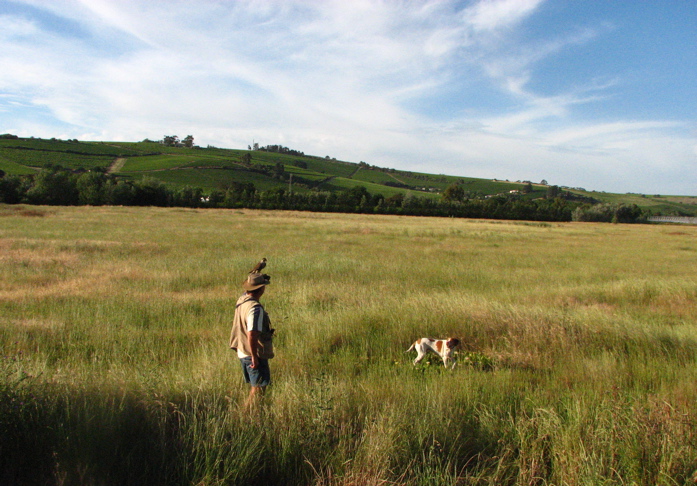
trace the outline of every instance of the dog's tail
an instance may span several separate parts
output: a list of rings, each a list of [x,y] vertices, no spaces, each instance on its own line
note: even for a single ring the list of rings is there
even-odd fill
[[[414,342],[406,352],[408,352],[412,351],[417,343],[418,342]]]

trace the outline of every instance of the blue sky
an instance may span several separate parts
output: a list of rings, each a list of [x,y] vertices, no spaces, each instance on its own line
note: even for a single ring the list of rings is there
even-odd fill
[[[280,144],[311,154],[420,172],[548,183],[600,191],[656,194],[697,195],[697,0],[386,0],[218,1],[58,0],[0,1],[0,133],[85,140],[125,140],[160,139],[165,135],[194,136],[196,144],[242,149],[253,143]]]

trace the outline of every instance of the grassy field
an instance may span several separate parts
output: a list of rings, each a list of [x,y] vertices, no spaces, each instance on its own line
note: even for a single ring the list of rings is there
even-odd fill
[[[563,223],[557,224],[238,210],[0,206],[0,447],[0,484],[106,484],[489,485],[694,485],[697,468],[697,306],[697,227]],[[273,385],[261,417],[245,416],[240,409],[247,390],[227,341],[235,302],[247,270],[264,255],[273,281],[263,300],[277,330],[277,356],[272,362]],[[458,368],[446,371],[437,360],[414,367],[406,348],[419,336],[462,338]]]
[[[217,167],[238,165],[232,159],[212,156],[200,156],[164,154],[166,155],[158,155],[128,158],[122,170],[125,172],[138,172],[159,171],[187,167],[191,168],[204,167]]]
[[[17,173],[14,166],[22,166],[26,169],[30,167],[42,167],[49,164],[59,165],[70,169],[99,167],[106,168],[113,162],[114,157],[106,156],[74,154],[63,152],[57,152],[49,153],[37,150],[0,149],[0,162],[6,171],[12,173]]]

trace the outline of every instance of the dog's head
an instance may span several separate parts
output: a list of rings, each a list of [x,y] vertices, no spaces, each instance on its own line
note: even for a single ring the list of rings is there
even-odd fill
[[[456,348],[460,344],[460,340],[457,338],[449,337],[446,342],[446,346],[452,350]]]

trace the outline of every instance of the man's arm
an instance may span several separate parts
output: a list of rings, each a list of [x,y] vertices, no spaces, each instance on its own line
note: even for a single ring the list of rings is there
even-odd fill
[[[251,350],[252,368],[255,369],[258,364],[257,352],[259,335],[260,335],[260,331],[256,331],[248,331],[248,343]]]

